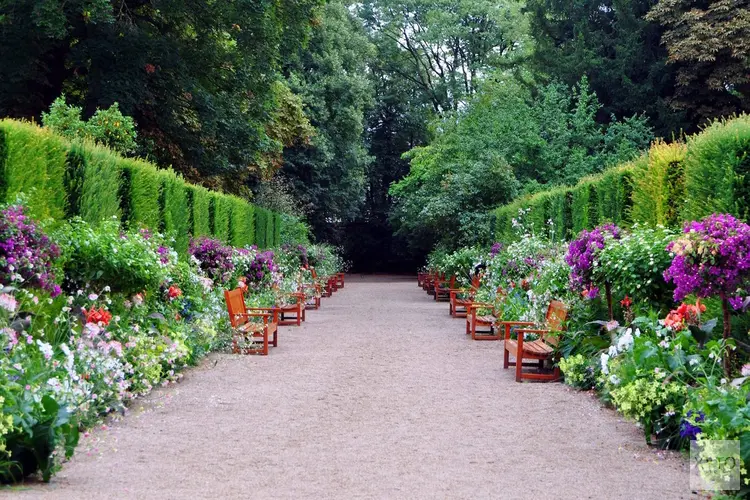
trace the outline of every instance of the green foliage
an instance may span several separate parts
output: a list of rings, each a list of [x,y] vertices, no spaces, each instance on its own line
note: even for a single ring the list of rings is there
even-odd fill
[[[88,148],[81,152],[84,162],[83,179],[80,200],[80,208],[78,214],[84,220],[92,224],[96,224],[103,220],[114,218],[119,219],[120,211],[120,197],[121,173],[118,167],[118,158],[108,151],[98,148]]]
[[[29,215],[37,219],[61,219],[65,216],[66,196],[63,178],[65,173],[67,146],[61,138],[32,124],[3,120],[0,125],[4,131],[6,156],[2,175],[5,188],[5,200],[13,200],[22,192],[26,198],[25,202],[29,208]]]
[[[65,91],[73,104],[81,107],[86,118],[118,101],[121,112],[134,118],[138,129],[138,152],[191,178],[217,175],[236,181],[237,175],[246,174],[248,165],[256,166],[266,153],[279,151],[278,143],[270,137],[266,126],[279,105],[273,91],[283,60],[292,58],[307,39],[323,0],[244,2],[171,2],[157,5],[129,0],[116,4],[105,0],[22,0],[13,2],[13,8],[2,8],[0,45],[0,116],[35,117],[47,108],[55,96]],[[112,121],[97,123],[107,139],[119,131]]]
[[[120,163],[124,176],[127,180],[128,189],[124,196],[128,202],[128,221],[132,227],[142,226],[156,229],[160,227],[162,214],[160,204],[163,185],[160,181],[160,171],[152,165],[140,160],[128,159],[123,159]]]
[[[267,233],[266,234],[267,220],[269,217],[269,211],[261,207],[257,207],[255,210],[255,244],[261,249],[268,248]]]
[[[450,230],[462,214],[485,211],[503,200],[510,201],[524,182],[533,185],[574,183],[583,177],[602,170],[608,164],[629,160],[651,140],[651,133],[642,118],[610,123],[606,128],[594,120],[599,105],[585,78],[574,88],[553,84],[541,88],[538,95],[533,95],[521,84],[499,79],[495,82],[487,82],[465,112],[436,124],[442,129],[429,146],[414,149],[405,156],[411,160],[411,174],[390,189],[395,201],[392,220],[400,233],[412,240],[425,239],[429,243],[440,240],[455,246],[454,231]],[[629,201],[629,183],[621,170],[578,185],[570,199],[564,189],[532,197],[530,219],[534,227],[541,230],[551,218],[559,224],[558,237],[562,238],[570,231],[595,225],[600,220],[620,220],[622,210]],[[508,217],[498,217],[497,223],[507,225]]]
[[[591,87],[602,103],[601,116],[625,117],[644,113],[660,135],[667,136],[690,124],[679,110],[670,109],[670,101],[674,93],[674,81],[678,68],[667,63],[667,51],[661,42],[662,29],[656,22],[643,18],[657,0],[630,0],[602,3],[589,0],[579,0],[568,2],[557,2],[553,0],[529,0],[525,3],[530,27],[530,34],[535,47],[528,64],[543,78],[550,78],[572,86],[584,75],[588,77]]]
[[[74,219],[56,233],[55,239],[61,247],[63,267],[66,280],[64,287],[72,293],[89,285],[100,291],[107,285],[114,291],[129,294],[133,294],[158,288],[166,276],[166,269],[161,265],[157,252],[158,243],[153,238],[149,240],[136,231],[130,231],[127,238],[121,238],[122,229],[118,221],[108,220],[103,222],[96,228],[79,219]]]
[[[650,21],[658,22],[664,31],[660,42],[668,51],[669,61],[676,70],[676,84],[672,104],[675,109],[687,110],[696,122],[727,116],[750,109],[750,81],[747,76],[750,71],[750,19],[747,2],[732,2],[724,0],[701,2],[693,0],[658,0],[645,17]]]
[[[302,100],[304,110],[315,130],[309,141],[290,145],[284,151],[283,173],[291,192],[299,201],[309,222],[319,239],[327,241],[340,241],[342,226],[358,216],[365,196],[365,173],[371,160],[365,149],[363,138],[365,113],[372,104],[373,87],[368,75],[370,65],[375,54],[373,45],[368,39],[360,21],[354,17],[344,0],[334,0],[327,3],[321,10],[321,23],[313,28],[309,44],[298,51],[298,57],[287,64],[289,86]],[[280,211],[278,207],[266,202],[258,203],[266,208]],[[331,220],[341,221],[332,225]],[[299,212],[288,212],[300,216]]]
[[[712,213],[730,213],[744,220],[750,219],[750,116],[744,114],[729,120],[717,120],[699,134],[688,139],[684,170],[686,198],[682,215],[683,219],[696,220]]]
[[[599,267],[607,281],[611,284],[613,297],[619,302],[626,295],[636,302],[650,305],[656,309],[661,309],[666,313],[673,304],[672,293],[674,289],[665,282],[663,275],[672,262],[672,256],[665,250],[667,246],[676,236],[676,232],[662,227],[656,228],[636,226],[614,244],[607,244],[598,256]]]
[[[110,148],[115,151],[122,153],[132,152],[136,146],[136,133],[133,119],[121,113],[117,102],[105,110],[98,109],[88,121],[83,121],[80,116],[82,111],[80,107],[67,105],[64,94],[53,101],[49,111],[42,114],[42,121],[45,127],[60,135],[69,139],[82,139],[91,140]]]
[[[228,243],[230,239],[230,221],[231,205],[230,198],[224,195],[217,193],[211,193],[211,203],[210,207],[211,213],[211,221],[212,235],[222,241]]]
[[[192,215],[191,218],[192,224],[191,233],[194,237],[205,236],[209,236],[212,234],[211,227],[211,192],[201,186],[189,185],[188,190],[191,206]]]
[[[189,209],[187,195],[183,179],[171,171],[160,171],[161,194],[161,204],[163,231],[174,241],[173,246],[181,255],[186,255],[190,238],[189,231]]]
[[[255,235],[255,228],[253,207],[239,198],[231,197],[229,201],[231,205],[230,222],[230,245],[237,247],[244,247],[254,243]]]
[[[564,376],[564,382],[568,385],[583,390],[588,390],[593,388],[596,384],[596,379],[598,372],[596,362],[587,358],[581,354],[578,354],[561,359],[559,363],[559,367]]]
[[[684,182],[684,162],[686,151],[686,145],[680,142],[668,143],[659,141],[654,143],[649,150],[647,157],[639,159],[635,164],[635,169],[633,173],[632,219],[643,222],[652,226],[659,225],[670,227],[678,227],[680,219],[679,212],[685,201],[686,196]]]
[[[310,243],[309,234],[309,226],[301,220],[285,213],[281,213],[279,216],[280,231],[279,229],[279,245],[289,245],[293,246],[300,245],[306,245]]]

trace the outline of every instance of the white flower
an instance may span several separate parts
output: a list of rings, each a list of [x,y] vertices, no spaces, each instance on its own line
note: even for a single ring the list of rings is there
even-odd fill
[[[94,293],[92,293],[88,295],[88,299],[91,301],[96,301],[98,299],[98,295]]]
[[[108,293],[109,292],[111,291],[110,285],[109,287],[108,285],[104,287],[103,291]]]
[[[716,358],[715,357],[715,355],[713,352],[709,354],[709,358],[712,359]]]
[[[725,385],[727,383],[727,379],[726,378],[722,378],[720,381],[721,386],[722,385]]]
[[[618,340],[617,345],[617,351],[622,352],[631,349],[634,343],[634,339],[632,335],[632,330],[628,329]]]
[[[610,384],[611,383],[614,385],[619,385],[620,381],[619,377],[618,377],[614,374],[609,377]]]
[[[638,328],[636,328],[635,333],[635,337],[640,337],[641,333],[640,329]]]
[[[601,368],[602,373],[606,375],[609,374],[608,363],[610,357],[607,353],[602,353],[600,358]]]
[[[39,347],[40,352],[44,355],[45,359],[50,360],[53,354],[53,349],[51,345],[42,341],[38,339],[37,338],[36,342]]]

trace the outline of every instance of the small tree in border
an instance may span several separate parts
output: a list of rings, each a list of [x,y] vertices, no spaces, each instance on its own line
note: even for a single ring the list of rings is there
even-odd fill
[[[599,289],[595,283],[601,278],[597,269],[598,265],[598,256],[608,242],[612,240],[618,240],[622,237],[620,229],[615,224],[605,224],[590,230],[582,230],[578,237],[569,244],[568,251],[565,258],[567,264],[571,267],[570,280],[572,289],[582,291],[587,298],[594,299],[599,293]],[[610,322],[614,319],[611,290],[609,282],[604,278],[605,291]]]
[[[670,281],[675,285],[674,300],[680,301],[693,292],[700,298],[717,296],[721,299],[723,315],[723,337],[725,341],[731,336],[731,308],[739,309],[743,304],[742,294],[746,294],[750,285],[750,226],[727,214],[713,214],[699,221],[693,221],[685,224],[682,237],[669,244],[667,248],[674,256],[671,266],[664,274],[665,280]],[[730,364],[728,355],[723,358],[725,371],[729,376]]]

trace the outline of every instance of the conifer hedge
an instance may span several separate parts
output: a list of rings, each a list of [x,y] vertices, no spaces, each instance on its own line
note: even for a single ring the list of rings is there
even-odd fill
[[[159,169],[153,164],[140,159],[124,158],[106,148],[85,142],[67,140],[31,123],[6,119],[0,121],[0,202],[11,202],[22,194],[32,216],[39,219],[61,219],[79,216],[91,223],[114,217],[132,227],[144,227],[167,232],[174,240],[174,247],[179,252],[186,252],[191,236],[211,236],[236,246],[256,244],[262,249],[280,245],[283,220],[295,225],[296,220],[253,205],[240,198],[186,183],[182,177],[168,169]]]
[[[554,187],[495,209],[495,238],[499,241],[512,241],[515,237],[512,221],[519,216],[519,210],[523,210],[525,219],[537,230],[549,230],[551,221],[555,239],[566,239],[584,229],[589,229],[608,221],[625,227],[637,223],[678,227],[685,221],[698,219],[715,212],[730,213],[746,221],[750,220],[750,115],[742,115],[729,119],[717,120],[701,132],[681,141],[668,144],[661,141],[655,142],[646,154],[632,162],[611,168],[597,175],[585,178],[572,187]]]

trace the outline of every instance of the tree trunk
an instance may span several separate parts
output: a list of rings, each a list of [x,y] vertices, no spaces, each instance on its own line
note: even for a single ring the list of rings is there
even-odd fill
[[[727,339],[729,339],[731,335],[731,317],[730,306],[728,300],[725,296],[722,296],[723,325],[723,337],[726,346]],[[727,348],[724,356],[723,357],[725,376],[729,377],[730,375],[731,366],[730,357],[731,351]]]

